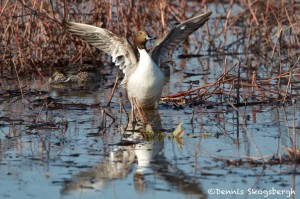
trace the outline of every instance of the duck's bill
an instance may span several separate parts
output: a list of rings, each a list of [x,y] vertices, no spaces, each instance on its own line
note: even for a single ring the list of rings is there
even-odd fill
[[[157,38],[153,37],[149,37],[149,35],[146,35],[146,40],[155,40]]]

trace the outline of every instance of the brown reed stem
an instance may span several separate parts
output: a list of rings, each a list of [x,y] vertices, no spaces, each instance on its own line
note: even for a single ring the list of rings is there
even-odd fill
[[[115,90],[117,86],[120,75],[121,74],[117,74],[113,88],[111,91],[108,101],[107,106],[110,106],[111,101],[113,97]]]

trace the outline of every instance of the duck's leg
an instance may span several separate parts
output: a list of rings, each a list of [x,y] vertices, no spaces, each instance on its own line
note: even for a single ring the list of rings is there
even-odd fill
[[[134,109],[135,111],[135,98],[132,97],[130,100],[131,106],[131,116],[130,120],[132,124],[135,124],[136,123]]]
[[[136,99],[135,101],[136,107],[139,118],[144,124],[147,123],[146,116],[145,118],[143,110],[140,104]]]
[[[140,119],[143,123],[147,123],[147,121],[144,115],[144,113],[142,107],[139,102],[139,101],[135,99],[137,98],[132,98],[131,101],[131,105],[132,107],[131,112],[132,122],[138,123],[137,122],[137,118],[135,116],[135,110],[137,113],[138,119]]]

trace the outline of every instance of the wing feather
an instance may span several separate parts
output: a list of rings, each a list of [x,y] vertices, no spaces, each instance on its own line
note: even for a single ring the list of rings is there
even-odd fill
[[[112,56],[112,60],[115,64],[117,66],[121,69],[125,75],[125,77],[122,83],[126,83],[128,77],[136,68],[138,60],[132,45],[124,38],[120,37],[109,31],[105,29],[90,25],[80,23],[70,22],[64,22],[64,25],[69,32],[75,35],[80,37],[87,42],[102,51]]]
[[[205,13],[197,16],[186,21],[176,26],[159,42],[157,44],[152,51],[151,55],[153,60],[157,65],[164,58],[167,52],[172,50],[182,43],[189,35],[205,24],[205,23],[209,18],[212,13],[213,12],[209,11]]]

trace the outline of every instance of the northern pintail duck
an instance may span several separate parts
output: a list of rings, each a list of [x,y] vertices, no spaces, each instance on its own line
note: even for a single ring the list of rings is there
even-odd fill
[[[98,81],[101,79],[101,75],[100,70],[97,66],[91,64],[87,64],[73,63],[75,64],[70,64],[65,67],[64,70],[56,70],[53,74],[49,79],[49,83],[51,84],[70,83],[85,83],[94,81]]]
[[[161,40],[156,45],[153,49],[151,55],[147,53],[145,45],[151,39],[145,31],[138,31],[134,39],[134,46],[125,38],[116,35],[110,31],[102,28],[84,24],[72,22],[63,22],[68,31],[73,34],[80,37],[97,48],[112,56],[112,61],[124,72],[124,78],[121,84],[125,85],[129,99],[133,107],[135,100],[144,109],[156,109],[162,93],[164,81],[164,74],[158,66],[168,51],[173,49],[180,44],[192,33],[202,26],[209,18],[212,13],[213,12],[209,11],[205,13],[190,19],[176,26]],[[138,54],[136,53],[136,49],[138,50]]]

